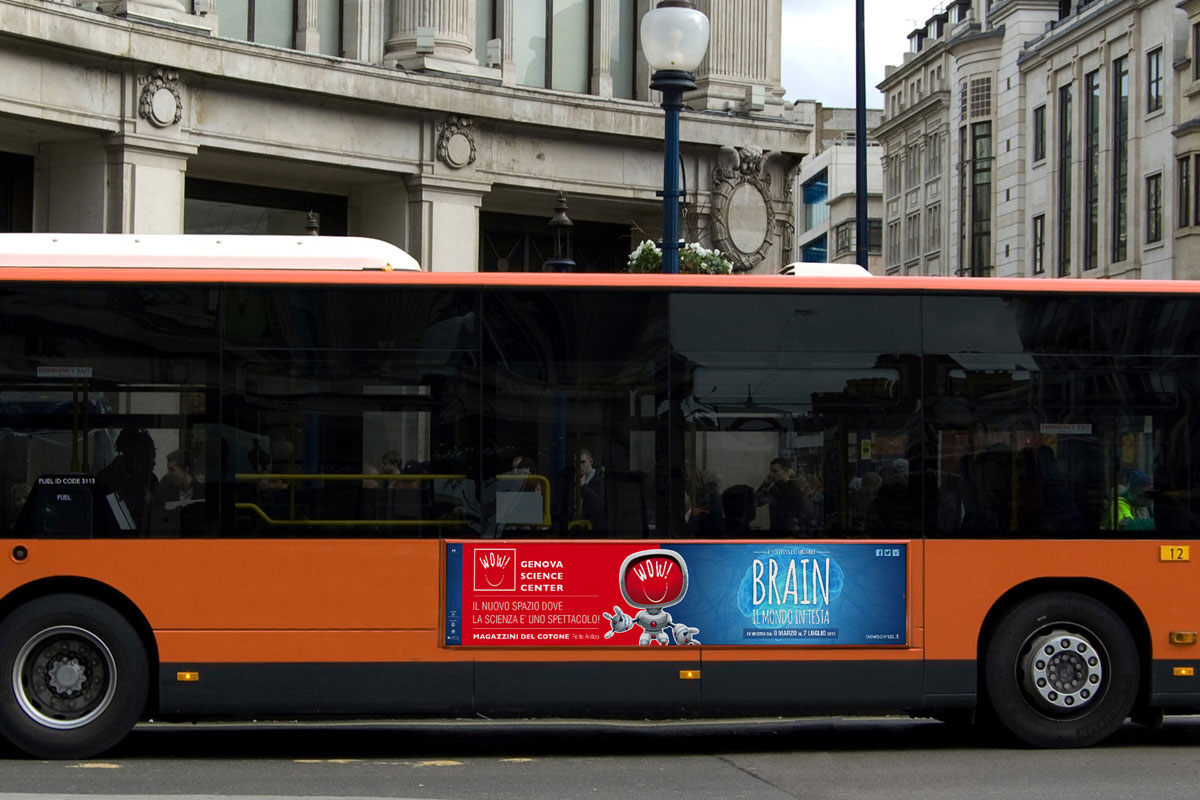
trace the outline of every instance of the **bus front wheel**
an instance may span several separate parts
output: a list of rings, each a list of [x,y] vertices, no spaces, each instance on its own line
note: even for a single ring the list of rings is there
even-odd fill
[[[19,749],[40,758],[86,758],[111,748],[129,732],[144,709],[148,687],[148,667],[145,649],[136,631],[122,615],[102,602],[86,596],[62,594],[39,598],[21,606],[0,623],[0,733]]]
[[[1091,597],[1073,592],[1058,592],[1028,598],[1009,610],[1000,620],[986,648],[984,671],[987,697],[997,721],[1019,740],[1038,747],[1084,747],[1096,744],[1115,732],[1132,711],[1139,685],[1139,660],[1136,644],[1126,625],[1112,609]]]

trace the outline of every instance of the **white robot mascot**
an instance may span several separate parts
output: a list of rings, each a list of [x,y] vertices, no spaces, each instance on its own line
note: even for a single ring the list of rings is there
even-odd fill
[[[669,645],[669,633],[677,645],[701,645],[695,637],[699,632],[698,628],[675,622],[665,609],[679,603],[687,593],[688,575],[685,559],[678,553],[665,548],[635,552],[626,558],[621,566],[619,581],[622,594],[627,603],[640,609],[632,618],[618,606],[613,606],[613,615],[606,612],[602,615],[610,622],[611,630],[605,633],[605,638],[631,630],[635,625],[643,629],[638,645],[646,646],[652,644]]]

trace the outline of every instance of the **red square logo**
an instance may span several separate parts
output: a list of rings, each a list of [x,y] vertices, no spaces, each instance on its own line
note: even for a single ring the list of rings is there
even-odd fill
[[[474,552],[474,591],[517,591],[517,575],[515,549],[489,548],[476,548]]]

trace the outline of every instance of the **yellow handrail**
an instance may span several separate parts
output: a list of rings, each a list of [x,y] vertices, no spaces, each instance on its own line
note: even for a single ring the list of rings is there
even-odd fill
[[[466,474],[417,474],[371,473],[355,474],[335,473],[237,473],[234,478],[238,480],[373,480],[463,480],[468,478]]]
[[[289,520],[275,520],[255,503],[241,502],[235,504],[235,509],[252,512],[268,524],[275,526],[380,526],[413,527],[434,525],[461,526],[468,524],[465,520],[296,520],[295,495],[295,481],[308,480],[354,481],[373,480],[462,480],[468,477],[464,474],[419,474],[415,475],[388,473],[367,473],[357,474],[335,473],[236,473],[235,479],[241,481],[275,480],[288,482],[289,504]]]
[[[402,526],[410,527],[435,525],[454,526],[463,526],[468,524],[466,520],[294,520],[277,520],[271,517],[255,503],[240,502],[235,504],[235,509],[251,511],[269,525],[280,526]]]

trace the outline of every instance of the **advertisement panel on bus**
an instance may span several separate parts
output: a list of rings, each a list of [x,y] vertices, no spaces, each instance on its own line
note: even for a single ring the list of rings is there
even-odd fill
[[[534,645],[602,646],[783,645],[893,646],[906,644],[906,592],[907,548],[903,542],[776,542],[660,544],[626,543],[451,542],[447,544],[445,644],[473,646]]]

